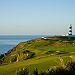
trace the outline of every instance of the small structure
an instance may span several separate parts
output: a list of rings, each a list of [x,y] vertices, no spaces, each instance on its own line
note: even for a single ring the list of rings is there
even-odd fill
[[[42,37],[42,39],[44,39],[45,40],[49,38]]]

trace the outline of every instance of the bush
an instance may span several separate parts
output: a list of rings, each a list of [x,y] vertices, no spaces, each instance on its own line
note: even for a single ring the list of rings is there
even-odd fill
[[[0,57],[0,63],[1,65],[4,59],[4,54],[1,54]]]
[[[17,74],[18,75],[28,75],[29,74],[29,70],[26,68],[24,68],[16,72]]]
[[[45,72],[42,72],[38,75],[48,75],[47,72],[43,71]]]
[[[48,72],[44,71],[43,73],[43,71],[40,73],[39,73],[37,68],[35,69],[32,75],[75,75],[75,62],[71,62],[67,64],[66,67],[66,68],[61,67],[57,67],[55,70],[55,68],[47,71]],[[17,70],[17,75],[30,75],[28,69],[22,69],[18,71]]]
[[[35,55],[35,53],[33,52],[29,52],[27,56],[27,59],[33,58]]]
[[[30,51],[29,50],[25,50],[24,49],[23,54],[29,53]]]
[[[75,75],[75,62],[69,62],[67,65],[66,70],[67,68],[68,74],[69,75]]]
[[[16,56],[12,56],[11,58],[11,62],[13,62],[17,61],[17,57]]]
[[[37,67],[34,71],[33,75],[39,75],[38,72]]]
[[[56,52],[52,50],[48,50],[45,54],[51,54]]]

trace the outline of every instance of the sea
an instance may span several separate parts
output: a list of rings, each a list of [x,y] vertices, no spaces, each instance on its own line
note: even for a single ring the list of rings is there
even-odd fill
[[[0,35],[0,54],[3,54],[10,50],[21,42],[25,42],[29,40],[35,39],[36,38],[40,38],[48,35]]]

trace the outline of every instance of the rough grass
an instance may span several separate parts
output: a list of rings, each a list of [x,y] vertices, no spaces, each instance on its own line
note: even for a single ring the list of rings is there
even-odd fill
[[[66,63],[70,61],[71,61],[72,58],[69,56],[75,56],[75,41],[73,40],[67,40],[64,38],[58,37],[60,38],[54,37],[55,38],[51,37],[47,37],[49,38],[45,40],[46,39],[41,39],[41,38],[33,40],[28,41],[26,42],[22,42],[19,44],[14,48],[7,53],[4,60],[4,64],[8,64],[6,65],[1,65],[0,68],[0,75],[16,75],[16,70],[20,69],[24,67],[28,67],[30,70],[30,72],[33,72],[33,70],[35,67],[39,69],[39,71],[46,70],[53,66],[60,66],[65,64],[63,63]],[[34,52],[35,53],[35,57],[34,57],[30,59],[25,60],[20,60],[21,59],[22,59],[23,56],[27,54],[22,54],[27,50],[31,52]],[[16,62],[18,61],[11,63],[10,62],[11,56],[15,56],[13,55],[17,56],[17,57],[20,61]]]
[[[61,56],[57,55],[55,56],[48,56],[36,58],[29,59],[25,61],[17,62],[6,65],[4,65],[0,66],[0,75],[16,75],[16,71],[24,67],[28,67],[29,68],[31,73],[34,71],[32,70],[36,68],[35,67],[39,69],[39,73],[41,71],[45,71],[46,70],[51,66],[58,66],[62,65],[60,59],[60,57]],[[63,58],[64,62],[71,61],[71,58],[68,56],[62,56],[61,58]]]

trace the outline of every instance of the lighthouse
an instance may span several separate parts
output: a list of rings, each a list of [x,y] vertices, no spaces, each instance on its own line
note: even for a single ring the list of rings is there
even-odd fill
[[[72,35],[72,25],[70,23],[68,35]]]

